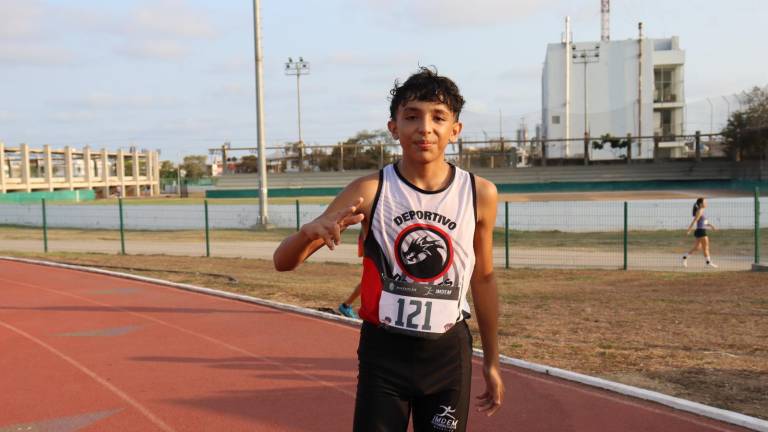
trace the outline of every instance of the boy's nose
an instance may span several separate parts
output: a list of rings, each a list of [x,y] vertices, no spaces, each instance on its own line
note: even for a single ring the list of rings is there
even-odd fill
[[[419,121],[418,126],[418,131],[423,134],[425,134],[425,135],[429,133],[431,129],[431,123],[429,119],[427,118],[423,118]]]

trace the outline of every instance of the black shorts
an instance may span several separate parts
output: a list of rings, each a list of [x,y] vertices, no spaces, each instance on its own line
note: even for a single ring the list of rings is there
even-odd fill
[[[367,322],[363,323],[358,351],[359,370],[353,430],[357,432],[403,432],[407,430],[409,419],[412,413],[414,431],[462,432],[466,430],[471,380],[472,338],[466,323],[462,320],[438,339],[424,339],[390,332]]]
[[[694,233],[694,236],[697,238],[707,237],[707,234],[706,229],[701,229],[697,228]]]

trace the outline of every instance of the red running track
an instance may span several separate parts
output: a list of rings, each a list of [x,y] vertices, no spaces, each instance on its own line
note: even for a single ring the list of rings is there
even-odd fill
[[[349,431],[351,426],[356,378],[357,328],[340,323],[170,287],[92,273],[0,260],[0,432],[28,431]],[[491,419],[473,412],[469,423],[471,431],[674,431],[678,432],[741,431],[745,429],[511,367],[504,370],[507,399],[501,411]],[[473,396],[484,390],[478,362],[474,367]]]

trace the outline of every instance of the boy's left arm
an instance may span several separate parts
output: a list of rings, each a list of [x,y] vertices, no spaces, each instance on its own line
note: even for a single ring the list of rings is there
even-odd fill
[[[476,176],[477,210],[477,221],[474,239],[474,249],[476,261],[471,283],[473,303],[482,341],[483,351],[483,374],[486,384],[486,391],[478,397],[478,411],[485,412],[489,416],[494,414],[500,407],[503,401],[505,391],[500,372],[498,340],[498,313],[499,309],[497,287],[493,269],[492,242],[497,210],[498,196],[495,184]]]

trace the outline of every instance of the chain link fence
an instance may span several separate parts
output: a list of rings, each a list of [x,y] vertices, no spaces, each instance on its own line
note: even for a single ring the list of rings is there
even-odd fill
[[[233,200],[206,200],[202,203],[180,204],[156,204],[138,200],[119,200],[117,205],[41,203],[27,204],[0,204],[0,251],[68,251],[129,254],[156,254],[263,258],[270,257],[278,242],[305,223],[321,214],[326,205],[312,204],[270,205],[270,222],[278,229],[258,232],[259,205],[247,202],[232,204]],[[692,200],[650,200],[646,201],[565,201],[500,203],[494,239],[496,265],[502,267],[591,268],[659,270],[682,270],[682,256],[691,249],[695,238],[685,232],[692,219]],[[723,270],[747,270],[768,251],[768,203],[756,193],[754,198],[709,198],[705,215],[717,229],[708,231],[712,260]],[[700,250],[688,258],[689,270],[704,269],[704,259]],[[354,244],[355,230],[350,230],[345,241]],[[354,255],[349,261],[358,262]]]

